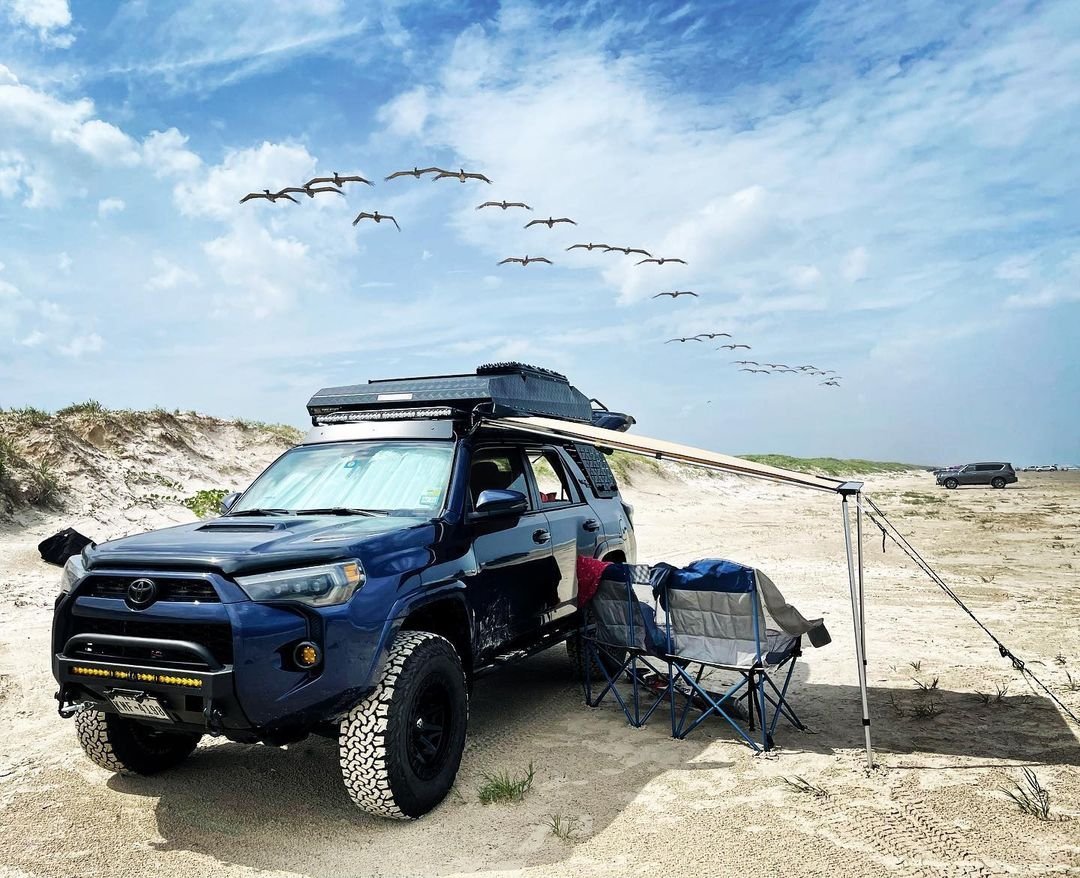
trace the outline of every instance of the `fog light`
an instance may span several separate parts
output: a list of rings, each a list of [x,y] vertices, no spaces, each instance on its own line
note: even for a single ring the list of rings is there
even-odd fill
[[[308,642],[302,642],[295,648],[293,656],[297,665],[306,669],[314,667],[319,664],[321,657],[320,651],[314,643]]]

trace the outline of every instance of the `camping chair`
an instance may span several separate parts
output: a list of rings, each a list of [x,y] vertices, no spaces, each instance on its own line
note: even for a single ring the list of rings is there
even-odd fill
[[[726,720],[755,751],[769,751],[773,745],[772,737],[781,714],[796,729],[806,730],[788,701],[787,694],[795,664],[801,653],[801,636],[806,633],[815,647],[825,645],[830,639],[821,619],[808,621],[786,602],[772,581],[760,571],[729,561],[706,560],[682,569],[668,568],[659,585],[660,604],[666,611],[665,625],[672,680],[670,704],[673,737],[684,738],[709,716],[716,715]],[[737,673],[738,679],[721,693],[709,691],[702,684],[702,676],[708,667]],[[691,707],[701,710],[691,721]],[[681,711],[675,704],[682,700]]]
[[[663,701],[670,698],[670,681],[665,657],[666,635],[657,623],[655,607],[638,596],[634,586],[652,586],[653,569],[644,565],[610,564],[599,580],[596,592],[587,606],[586,621],[582,631],[585,661],[584,683],[586,704],[596,708],[610,692],[633,727],[643,726]],[[599,668],[605,685],[594,695],[592,667]],[[642,692],[655,696],[655,701],[642,712]]]

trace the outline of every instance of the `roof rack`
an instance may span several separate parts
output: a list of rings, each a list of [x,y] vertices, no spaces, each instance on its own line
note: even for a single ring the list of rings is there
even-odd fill
[[[592,423],[593,413],[590,401],[560,373],[527,364],[507,362],[480,365],[474,373],[375,380],[366,383],[321,389],[309,401],[307,408],[315,425],[363,420],[469,417],[478,413],[494,416],[541,416],[584,423]]]

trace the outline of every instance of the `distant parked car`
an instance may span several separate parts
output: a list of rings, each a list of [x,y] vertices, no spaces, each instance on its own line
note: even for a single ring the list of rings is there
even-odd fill
[[[990,485],[1001,490],[1007,485],[1018,481],[1015,471],[1010,463],[995,462],[981,462],[966,465],[956,469],[950,468],[936,474],[937,485],[942,485],[948,489],[954,489],[961,485]]]

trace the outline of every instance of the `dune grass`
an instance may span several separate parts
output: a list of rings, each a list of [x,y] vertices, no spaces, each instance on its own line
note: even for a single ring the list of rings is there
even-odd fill
[[[857,459],[841,459],[829,457],[802,458],[781,454],[740,454],[743,459],[758,463],[809,474],[842,477],[851,475],[896,472],[904,472],[916,469],[926,469],[921,466],[898,462]]]

